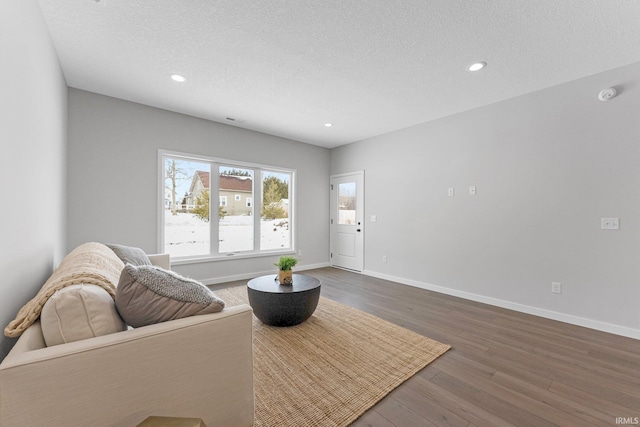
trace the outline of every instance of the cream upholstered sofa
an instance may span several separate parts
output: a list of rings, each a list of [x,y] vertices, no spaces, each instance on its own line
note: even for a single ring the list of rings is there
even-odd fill
[[[221,312],[178,319],[73,342],[46,347],[40,322],[36,322],[23,332],[14,347],[0,365],[0,426],[135,426],[151,415],[202,419],[209,426],[252,426],[254,414],[252,347],[252,311],[248,305],[227,307]],[[152,263],[168,269],[170,260],[167,255],[150,255]]]

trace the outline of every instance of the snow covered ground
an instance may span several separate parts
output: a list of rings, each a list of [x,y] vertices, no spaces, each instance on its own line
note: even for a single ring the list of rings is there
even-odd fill
[[[210,223],[201,220],[191,213],[179,213],[174,217],[170,211],[165,211],[165,251],[173,256],[203,255],[209,254],[210,228]],[[251,250],[253,238],[253,216],[226,216],[219,223],[219,253]],[[286,248],[290,246],[290,233],[288,225],[288,219],[260,220],[260,248],[264,250]]]

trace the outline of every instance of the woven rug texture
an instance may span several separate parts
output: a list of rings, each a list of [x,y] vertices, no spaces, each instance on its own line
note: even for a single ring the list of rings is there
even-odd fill
[[[314,315],[302,324],[291,327],[274,327],[263,325],[254,315],[253,330],[255,410],[255,427],[347,426],[399,385],[448,350],[450,346],[438,342],[359,310],[325,298],[321,297]],[[246,285],[214,291],[229,306],[248,302]]]

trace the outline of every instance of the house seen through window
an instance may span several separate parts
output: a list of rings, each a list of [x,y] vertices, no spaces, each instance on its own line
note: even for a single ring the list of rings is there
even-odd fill
[[[260,165],[236,164],[232,162],[165,153],[161,155],[163,172],[161,185],[164,196],[162,204],[161,250],[177,258],[238,255],[265,252],[289,251],[293,249],[292,191],[294,171]],[[220,201],[217,205],[209,203],[211,199]],[[253,206],[255,198],[263,202]]]

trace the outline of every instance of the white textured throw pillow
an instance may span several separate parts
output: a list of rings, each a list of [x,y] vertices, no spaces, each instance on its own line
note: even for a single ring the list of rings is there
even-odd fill
[[[98,286],[78,284],[66,287],[59,290],[50,297],[43,307],[41,314],[41,326],[46,345],[50,346],[72,342],[122,331],[128,328],[118,313],[113,299],[106,290]]]
[[[122,271],[115,298],[117,310],[129,326],[138,327],[191,316],[220,312],[224,307],[224,301],[216,297],[214,293],[201,283],[155,266],[135,266],[128,263]]]

